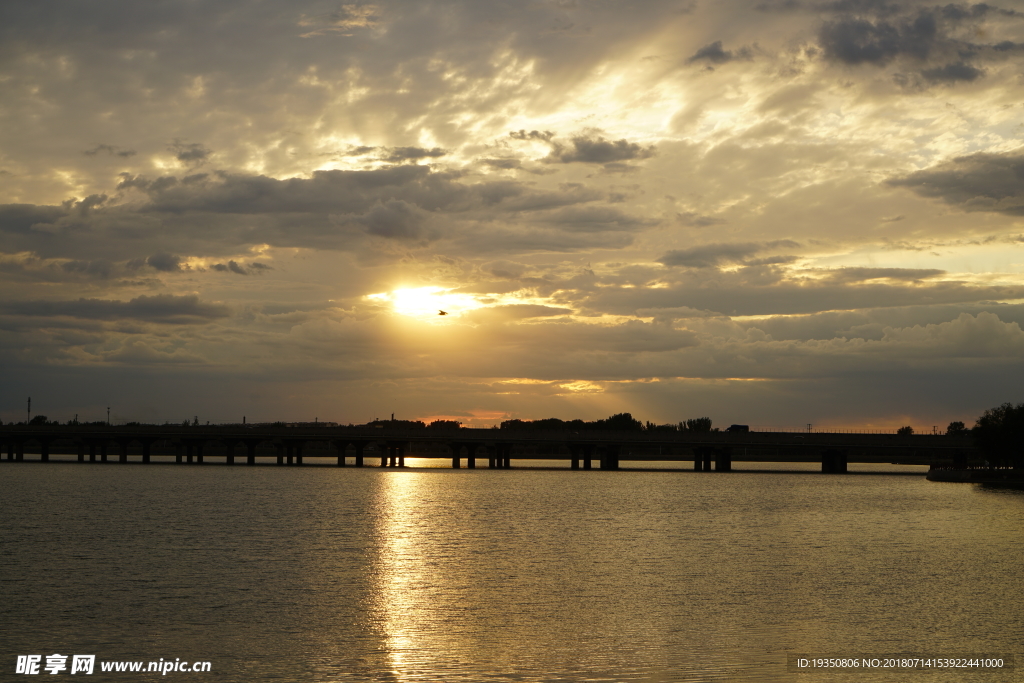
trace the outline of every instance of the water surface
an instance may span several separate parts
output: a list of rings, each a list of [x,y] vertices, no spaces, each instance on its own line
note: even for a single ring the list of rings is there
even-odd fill
[[[0,680],[13,676],[16,654],[93,653],[101,660],[209,659],[212,673],[168,676],[222,681],[897,681],[1024,681],[1020,674],[970,672],[797,674],[786,671],[787,654],[857,655],[977,653],[1022,654],[1024,587],[1019,577],[1024,536],[1024,493],[933,482],[896,473],[835,475],[801,472],[600,471],[246,467],[4,462],[0,464]],[[149,680],[145,675],[121,673],[108,680]]]

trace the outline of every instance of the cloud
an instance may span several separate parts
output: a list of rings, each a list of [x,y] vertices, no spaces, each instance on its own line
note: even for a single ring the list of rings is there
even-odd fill
[[[175,255],[164,252],[160,252],[152,255],[146,259],[146,264],[155,269],[162,272],[176,272],[182,270],[182,260],[180,256]]]
[[[535,220],[540,220],[567,230],[579,232],[595,232],[613,230],[630,230],[653,225],[655,221],[630,215],[616,208],[603,206],[573,206],[560,209],[537,216]]]
[[[789,240],[781,240],[768,243],[719,243],[703,245],[682,250],[671,250],[656,260],[666,266],[693,268],[716,268],[726,264],[740,264],[747,263],[749,257],[767,248],[799,248],[799,244]],[[750,263],[750,265],[766,265],[772,263],[782,263],[791,260],[785,257],[774,257],[769,261],[762,260],[757,263]]]
[[[900,178],[889,179],[885,182],[892,187],[905,187],[924,197],[937,198],[968,211],[986,211],[1017,215],[1024,215],[1024,155],[1018,151],[1004,154],[981,153],[958,157]]]
[[[1018,323],[1005,323],[995,314],[983,312],[973,316],[968,313],[962,313],[954,320],[938,324],[898,328],[887,328],[880,343],[913,347],[917,354],[963,357],[1002,357],[1024,354],[1024,333]]]
[[[574,312],[569,308],[527,304],[513,304],[487,307],[475,310],[463,315],[462,318],[469,322],[478,324],[485,323],[489,324],[523,320],[529,319],[569,315]]]
[[[101,152],[105,152],[109,155],[115,155],[122,158],[132,157],[138,153],[134,150],[130,149],[125,149],[110,145],[104,144],[98,144],[94,148],[81,152],[87,156],[95,156]]]
[[[930,81],[952,83],[961,81],[968,82],[974,81],[983,76],[984,71],[961,61],[956,63],[930,69],[923,70],[920,74]]]
[[[699,61],[704,61],[716,64],[721,64],[738,59],[750,59],[753,53],[751,49],[747,47],[740,48],[737,52],[727,51],[722,48],[722,41],[718,40],[704,46],[697,50],[686,62],[691,63]]]
[[[551,131],[541,131],[533,130],[528,132],[523,130],[509,132],[509,136],[513,139],[526,141],[527,140],[539,140],[545,142],[550,142],[555,135],[555,133]]]
[[[694,227],[707,227],[714,225],[721,224],[726,222],[722,219],[711,216],[703,215],[696,212],[680,212],[676,214],[677,221],[685,226]]]
[[[906,54],[923,60],[928,57],[937,39],[938,28],[934,17],[925,12],[912,21],[895,24],[884,21],[875,22],[859,18],[846,18],[824,24],[819,33],[819,41],[829,59],[853,65],[867,63],[884,65],[899,55]]]
[[[221,272],[231,272],[240,275],[249,275],[250,271],[246,269],[233,260],[229,260],[226,264],[222,263],[217,263],[210,267],[215,270]],[[257,266],[261,269],[270,268],[261,264],[254,264],[251,266]]]
[[[398,147],[388,149],[384,159],[389,162],[396,163],[407,161],[413,161],[425,158],[438,158],[446,155],[447,151],[436,147],[431,149],[426,149],[418,147]]]
[[[212,150],[199,143],[185,143],[178,140],[176,140],[167,148],[175,154],[175,158],[187,166],[196,166],[201,165],[206,162],[212,153]]]
[[[119,349],[102,354],[105,362],[133,365],[147,365],[171,363],[182,363],[197,364],[205,362],[201,357],[178,349],[163,349],[155,347],[144,340],[127,340]]]
[[[559,143],[554,143],[553,149],[547,160],[563,163],[572,163],[576,162],[605,164],[616,162],[645,159],[654,155],[655,151],[654,146],[644,147],[637,143],[632,143],[624,139],[610,141],[599,135],[582,135],[571,138],[571,146],[565,146]]]
[[[198,295],[161,295],[147,296],[143,295],[126,302],[122,301],[83,298],[76,301],[62,301],[28,300],[0,303],[0,312],[9,315],[40,317],[54,317],[61,316],[97,320],[113,320],[130,319],[169,324],[192,324],[209,322],[230,315],[230,310],[224,305],[200,302]]]
[[[301,34],[302,38],[330,35],[349,36],[354,35],[354,30],[374,27],[381,21],[380,9],[374,5],[364,4],[346,4],[329,13],[310,16],[303,15],[297,24],[301,27],[314,29]]]
[[[110,277],[115,265],[109,261],[102,259],[98,259],[90,261],[76,260],[67,261],[61,264],[61,269],[68,273],[83,274],[104,279]]]
[[[508,170],[521,168],[522,164],[519,159],[481,159],[482,163],[492,167]]]
[[[376,205],[365,214],[355,219],[356,222],[363,224],[368,234],[394,239],[415,239],[424,235],[425,216],[422,211],[402,200],[391,200],[387,202]]]
[[[938,269],[888,268],[845,267],[827,271],[829,279],[840,282],[862,282],[881,279],[894,280],[904,280],[917,282],[937,277],[944,275],[946,271]]]

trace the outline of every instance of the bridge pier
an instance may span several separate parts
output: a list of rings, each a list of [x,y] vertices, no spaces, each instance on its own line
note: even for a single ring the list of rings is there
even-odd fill
[[[142,463],[150,463],[151,449],[152,441],[154,440],[148,439],[141,439],[142,447]]]
[[[611,444],[606,447],[605,457],[600,460],[600,468],[603,470],[619,470],[619,462],[620,446],[616,444]]]
[[[126,440],[122,439],[118,441],[119,451],[119,463],[128,463],[128,448],[129,442]]]
[[[328,443],[335,446],[338,451],[337,462],[338,467],[346,467],[346,451],[348,443],[344,441],[332,441]]]
[[[731,457],[731,449],[727,447],[715,449],[715,471],[731,471],[731,466],[732,462]]]
[[[356,467],[364,467],[363,454],[363,450],[365,446],[365,442],[353,442],[356,451],[355,464]]]
[[[708,448],[699,448],[695,451],[700,462],[700,466],[697,470],[707,472],[711,471],[712,449]]]
[[[247,465],[255,465],[256,452],[259,442],[255,440],[246,440],[245,443],[247,451]]]
[[[78,450],[78,462],[85,462],[85,443],[81,441],[77,442]]]
[[[579,458],[580,452],[580,446],[576,444],[569,444],[570,456],[570,466],[571,470],[576,471],[580,468]]]
[[[284,444],[275,444],[276,453],[277,461],[277,465],[282,466],[284,465]]]
[[[848,467],[847,455],[844,451],[833,449],[822,452],[822,473],[847,473]]]

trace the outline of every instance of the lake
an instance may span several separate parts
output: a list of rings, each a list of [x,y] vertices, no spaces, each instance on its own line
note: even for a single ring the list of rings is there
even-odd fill
[[[930,482],[895,468],[873,474],[826,475],[798,468],[766,472],[623,471],[531,469],[368,468],[10,463],[0,462],[0,680],[34,680],[14,673],[17,655],[95,654],[95,680],[328,681],[902,681],[1024,681],[1021,672],[975,670],[796,672],[786,666],[792,655],[830,657],[1021,655],[1024,620],[1021,563],[1024,545],[1024,492]],[[101,673],[100,661],[157,661],[210,661],[210,673]]]

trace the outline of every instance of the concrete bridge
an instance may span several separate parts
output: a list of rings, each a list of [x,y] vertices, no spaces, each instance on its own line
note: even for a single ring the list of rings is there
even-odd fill
[[[620,463],[634,461],[692,464],[695,471],[730,471],[734,462],[820,462],[823,473],[845,473],[849,463],[890,463],[962,467],[982,461],[968,436],[822,433],[787,433],[558,431],[360,427],[212,426],[60,426],[0,426],[0,461],[15,461],[34,460],[49,463],[51,454],[77,454],[78,462],[154,463],[153,457],[172,456],[176,464],[219,462],[231,465],[242,459],[250,465],[269,460],[280,465],[302,465],[305,459],[331,458],[338,465],[404,467],[406,457],[450,459],[453,468],[476,466],[485,459],[489,468],[509,469],[513,460],[569,460],[571,469],[619,470]]]

